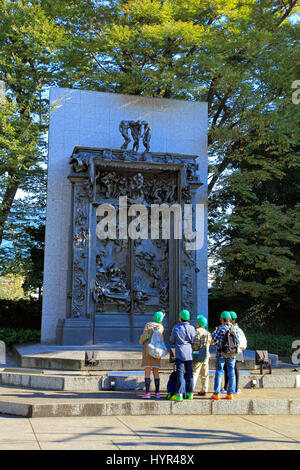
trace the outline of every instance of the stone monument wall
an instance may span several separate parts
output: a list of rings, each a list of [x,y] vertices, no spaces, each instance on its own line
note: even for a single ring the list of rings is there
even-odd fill
[[[43,298],[42,343],[57,343],[57,327],[72,314],[72,242],[73,238],[72,191],[72,183],[69,179],[70,171],[69,161],[75,147],[87,148],[89,152],[99,149],[120,149],[124,141],[119,131],[119,125],[122,120],[147,121],[151,126],[151,152],[165,154],[197,155],[197,174],[202,184],[197,191],[197,204],[206,204],[207,192],[207,104],[177,100],[171,100],[57,88],[51,88],[50,99],[51,112],[50,117],[47,208],[45,260]],[[207,259],[206,228],[205,224],[204,243],[201,249],[196,252],[196,264],[199,269],[196,279],[197,307],[193,313],[193,317],[200,313],[207,315]]]

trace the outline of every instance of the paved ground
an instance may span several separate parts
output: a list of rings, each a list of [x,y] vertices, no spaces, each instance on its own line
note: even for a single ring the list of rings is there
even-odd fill
[[[113,451],[122,450],[185,450],[190,454],[196,450],[245,450],[268,450],[300,450],[300,416],[154,416],[141,416],[62,418],[19,418],[1,415],[0,420],[0,450],[109,450]]]

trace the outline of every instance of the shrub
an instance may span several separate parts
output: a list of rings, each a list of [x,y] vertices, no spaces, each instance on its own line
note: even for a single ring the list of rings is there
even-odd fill
[[[40,343],[40,330],[26,329],[1,328],[0,331],[0,340],[6,344],[7,351],[11,350],[12,345],[17,344],[32,343]]]
[[[38,330],[41,328],[41,304],[39,301],[31,299],[21,299],[17,301],[8,300],[0,299],[0,328],[6,328]]]
[[[291,357],[293,352],[292,347],[292,342],[300,338],[298,337],[290,335],[281,335],[269,333],[260,332],[252,331],[245,331],[246,336],[248,344],[247,349],[258,350],[268,350],[268,352],[284,357]]]

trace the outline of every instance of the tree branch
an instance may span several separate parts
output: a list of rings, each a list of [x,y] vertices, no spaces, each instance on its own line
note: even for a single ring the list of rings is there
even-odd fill
[[[298,0],[290,1],[289,6],[285,13],[284,14],[280,19],[277,24],[277,26],[280,26],[282,22],[286,21],[285,20],[290,14],[295,6],[297,5],[298,1]]]

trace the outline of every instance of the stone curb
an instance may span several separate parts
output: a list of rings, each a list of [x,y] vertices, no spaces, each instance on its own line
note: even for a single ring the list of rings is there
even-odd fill
[[[144,379],[143,375],[109,375],[105,374],[100,376],[68,376],[37,374],[29,374],[9,372],[2,372],[0,375],[0,385],[6,385],[34,389],[61,391],[88,391],[111,390],[111,380],[115,382],[114,390],[143,390],[144,386]],[[300,374],[285,374],[263,375],[264,376],[250,374],[248,375],[240,375],[240,388],[251,388],[253,378],[257,381],[256,388],[295,388],[300,387]],[[167,389],[168,374],[161,374],[161,389]],[[213,389],[214,375],[210,375],[209,380],[209,386]],[[154,382],[152,378],[151,383],[151,390],[154,390]],[[196,390],[199,390],[200,380],[198,379]]]
[[[0,402],[0,413],[3,414],[28,417],[51,417],[116,416],[125,416],[188,415],[300,415],[300,399],[275,399],[267,400],[260,399],[238,400],[230,402],[225,400],[215,401],[209,400],[202,400],[186,401],[179,403],[163,400],[159,402],[151,401],[147,402],[138,400],[111,402],[67,403],[45,404],[34,404],[34,402],[29,404],[10,402]]]

